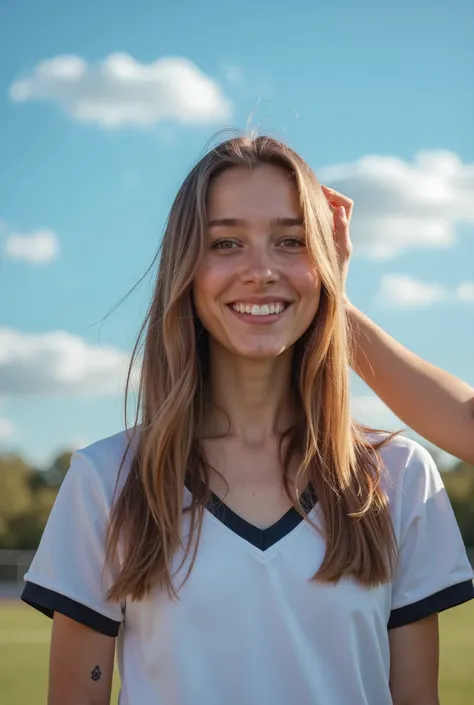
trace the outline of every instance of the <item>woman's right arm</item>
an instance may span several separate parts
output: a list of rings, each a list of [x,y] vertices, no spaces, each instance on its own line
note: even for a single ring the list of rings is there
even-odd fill
[[[50,668],[48,705],[109,705],[114,662],[115,640],[124,621],[126,600],[108,600],[107,595],[118,576],[120,568],[118,557],[107,563],[106,544],[107,529],[116,479],[116,467],[113,461],[114,456],[99,444],[99,449],[92,447],[75,452],[50,514],[38,548],[28,571],[24,577],[25,585],[21,600],[53,619],[50,655]]]
[[[48,705],[110,705],[111,691],[114,666],[115,638],[99,633],[57,612],[54,616],[51,641],[50,660]]]

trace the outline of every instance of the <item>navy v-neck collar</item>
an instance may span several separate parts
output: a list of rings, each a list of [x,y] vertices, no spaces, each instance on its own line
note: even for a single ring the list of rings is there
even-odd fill
[[[265,529],[257,527],[241,517],[231,509],[215,494],[211,492],[211,499],[205,507],[211,514],[233,532],[260,550],[265,551],[290,533],[304,519],[293,506],[278,520],[272,525]],[[306,513],[310,512],[317,502],[316,494],[310,486],[303,494],[301,500]]]

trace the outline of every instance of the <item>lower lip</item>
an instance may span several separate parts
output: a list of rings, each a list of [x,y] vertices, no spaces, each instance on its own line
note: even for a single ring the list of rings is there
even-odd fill
[[[268,324],[278,322],[289,307],[288,304],[283,311],[277,314],[273,314],[265,315],[255,316],[251,314],[246,314],[240,313],[236,311],[230,306],[228,306],[229,310],[238,318],[243,321],[247,323],[257,325]]]

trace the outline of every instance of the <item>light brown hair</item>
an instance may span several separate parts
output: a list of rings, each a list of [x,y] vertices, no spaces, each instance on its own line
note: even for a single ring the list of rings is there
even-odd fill
[[[174,200],[163,236],[153,298],[134,349],[127,382],[125,408],[132,367],[144,335],[144,348],[138,394],[136,424],[141,413],[141,431],[128,476],[112,510],[107,539],[107,563],[115,557],[120,543],[122,558],[119,575],[108,594],[108,599],[144,598],[155,585],[168,590],[171,596],[178,597],[171,572],[172,559],[181,547],[186,557],[192,556],[186,578],[192,569],[198,547],[204,507],[210,498],[209,467],[196,430],[205,404],[205,392],[209,375],[207,336],[193,309],[192,284],[207,238],[206,200],[210,183],[221,171],[237,166],[280,165],[294,178],[300,197],[309,254],[319,271],[322,285],[318,314],[307,332],[295,344],[292,385],[301,415],[287,435],[290,441],[284,461],[287,468],[290,454],[296,451],[302,459],[296,479],[313,486],[324,517],[326,555],[314,579],[335,581],[348,574],[370,587],[390,580],[397,551],[386,499],[380,480],[383,470],[379,450],[391,437],[367,436],[366,429],[351,421],[348,377],[350,348],[333,236],[332,215],[313,171],[293,150],[269,136],[252,137],[232,137],[209,151],[190,171]],[[191,534],[184,546],[181,532],[183,511],[191,512]],[[193,497],[191,507],[183,510],[183,488],[186,481]],[[291,497],[285,477],[285,488],[294,507],[304,516],[303,506]]]

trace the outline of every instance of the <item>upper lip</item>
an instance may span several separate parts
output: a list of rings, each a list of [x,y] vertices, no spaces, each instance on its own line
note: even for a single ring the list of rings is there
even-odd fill
[[[270,304],[283,303],[288,304],[292,302],[284,297],[271,296],[259,297],[254,297],[250,296],[236,299],[229,302],[228,305],[232,305],[238,303],[242,303],[255,304],[260,306],[266,304]]]

